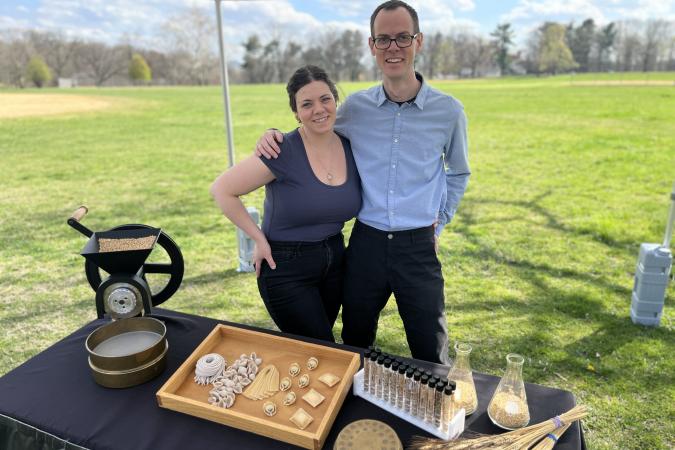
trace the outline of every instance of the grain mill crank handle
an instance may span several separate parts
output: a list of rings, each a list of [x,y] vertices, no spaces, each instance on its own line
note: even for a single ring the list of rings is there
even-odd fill
[[[80,223],[81,219],[87,214],[88,210],[86,206],[82,205],[73,212],[70,218],[68,218],[67,223],[72,227],[81,233],[88,237],[92,236],[93,232]]]

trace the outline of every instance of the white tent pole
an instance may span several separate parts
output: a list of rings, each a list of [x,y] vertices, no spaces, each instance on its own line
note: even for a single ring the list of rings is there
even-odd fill
[[[224,113],[226,132],[227,136],[229,167],[233,166],[235,161],[234,154],[233,131],[231,115],[227,61],[223,35],[221,9],[221,0],[215,0],[219,45],[221,68],[221,79],[223,95]],[[254,244],[253,240],[240,229],[237,227],[237,241],[239,266],[237,272],[251,272],[255,271],[253,264],[253,254]],[[257,211],[254,207],[249,207],[247,210],[256,224],[259,222],[259,215]]]
[[[227,60],[222,29],[221,6],[221,0],[215,0],[219,41],[219,47],[221,67],[221,80],[223,95],[225,125],[226,129],[228,148],[229,167],[234,166],[234,150],[230,103],[229,92],[229,85],[227,65]]]

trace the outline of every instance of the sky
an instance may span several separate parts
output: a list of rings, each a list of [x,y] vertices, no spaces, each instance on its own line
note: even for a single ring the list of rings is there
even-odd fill
[[[215,0],[0,0],[0,29],[34,29],[60,32],[69,37],[113,43],[124,41],[143,47],[162,49],[161,29],[164,22],[191,7],[202,8],[215,19]],[[463,28],[487,35],[500,23],[511,23],[518,43],[523,43],[531,30],[544,21],[571,22],[579,23],[591,17],[600,25],[619,20],[657,18],[675,21],[675,0],[411,0],[410,4],[419,12],[421,31],[428,33]],[[250,34],[257,33],[264,42],[269,38],[280,37],[304,42],[327,29],[358,29],[368,34],[370,13],[382,1],[378,0],[310,0],[240,1],[224,0],[222,4],[223,27],[231,57],[236,60],[242,56],[241,44]]]

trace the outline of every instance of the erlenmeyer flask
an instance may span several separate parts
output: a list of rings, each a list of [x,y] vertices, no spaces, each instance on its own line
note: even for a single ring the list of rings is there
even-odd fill
[[[506,356],[507,364],[506,371],[499,384],[492,398],[488,407],[488,415],[493,423],[502,428],[509,430],[517,429],[525,426],[529,423],[530,417],[529,411],[522,374],[522,367],[525,359],[520,355],[516,354],[509,354]]]
[[[456,388],[453,395],[455,404],[455,411],[464,407],[466,416],[471,414],[477,409],[477,396],[469,358],[472,348],[470,344],[457,342],[454,346],[456,357],[453,365],[448,374],[448,380],[456,382]]]

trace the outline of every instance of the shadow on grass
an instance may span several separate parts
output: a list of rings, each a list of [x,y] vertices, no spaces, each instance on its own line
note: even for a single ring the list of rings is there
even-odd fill
[[[182,286],[198,285],[207,284],[226,281],[231,278],[232,278],[242,274],[235,269],[228,269],[223,271],[211,272],[183,279]]]
[[[457,254],[441,248],[441,261],[454,259],[470,261],[468,265],[477,266],[484,264],[507,267],[513,275],[525,283],[527,294],[512,301],[481,299],[449,305],[448,311],[476,319],[458,319],[462,326],[484,328],[485,315],[475,313],[484,311],[495,316],[488,319],[498,326],[502,320],[506,323],[514,319],[523,321],[523,327],[515,333],[504,332],[499,334],[499,346],[535,358],[551,359],[550,349],[564,351],[564,356],[554,356],[555,363],[571,376],[598,377],[607,381],[628,380],[631,371],[616,371],[606,367],[595,357],[596,353],[608,356],[637,339],[644,339],[645,328],[633,324],[628,317],[619,317],[607,308],[611,305],[604,298],[616,302],[616,298],[626,299],[626,307],[630,301],[630,280],[624,285],[610,281],[606,275],[597,272],[591,273],[564,267],[564,260],[541,262],[534,262],[520,255],[516,256],[509,255],[507,250],[487,244],[473,227],[484,227],[489,221],[479,220],[471,214],[471,203],[476,201],[467,199],[468,207],[459,210],[461,218],[455,228],[470,244],[467,251]],[[510,216],[509,221],[531,222],[534,216],[544,218],[536,225],[545,227],[558,234],[566,234],[575,238],[592,240],[607,248],[607,252],[622,253],[633,256],[634,242],[615,238],[563,224],[557,217],[541,205],[541,201],[551,193],[547,192],[530,201],[478,200],[477,203],[492,204],[500,211],[514,208],[527,209],[532,215],[525,214],[520,217]],[[584,328],[593,333],[576,341],[560,343],[558,337],[561,333],[550,329],[552,325],[564,327],[566,323],[576,324],[580,321],[588,321]],[[405,339],[392,336],[388,343],[388,351],[407,355]],[[384,324],[391,320],[397,320],[398,310],[386,307],[381,314],[379,335],[385,334]],[[674,338],[667,330],[649,330],[649,338],[668,342]],[[593,287],[593,294],[571,287],[557,288],[555,284]],[[534,383],[551,375],[543,371],[535,371]],[[653,384],[665,385],[659,374],[654,374]],[[593,362],[593,371],[589,370],[589,362]]]
[[[553,214],[540,204],[542,200],[550,196],[553,193],[549,190],[538,195],[531,200],[509,200],[471,199],[466,203],[480,204],[484,205],[489,204],[494,204],[501,209],[516,208],[521,208],[529,210],[534,214],[541,217],[546,221],[541,226],[560,232],[580,237],[588,237],[597,242],[613,248],[634,251],[636,245],[634,241],[630,240],[622,240],[597,231],[582,228],[578,228],[564,224]],[[460,208],[458,213],[467,224],[476,224],[477,222],[471,214],[465,209]],[[523,217],[513,217],[505,219],[507,221],[526,221]],[[482,221],[481,223],[485,224],[490,221]],[[504,221],[500,218],[499,223]]]
[[[460,257],[467,257],[482,262],[487,260],[516,269],[521,277],[527,281],[535,281],[524,274],[529,272],[542,274],[561,279],[571,279],[580,281],[606,289],[616,294],[630,297],[631,290],[623,286],[605,281],[596,276],[592,276],[587,273],[546,264],[537,264],[526,260],[511,258],[503,255],[503,250],[498,252],[483,246],[477,251],[466,251],[461,253]],[[467,239],[478,245],[481,245],[477,239]],[[463,231],[462,235],[467,236]]]
[[[463,326],[480,328],[486,320],[498,325],[503,321],[504,326],[513,326],[513,320],[522,321],[523,326],[498,335],[498,346],[503,351],[520,353],[535,360],[546,360],[569,378],[592,379],[592,384],[605,383],[609,386],[632,384],[639,386],[650,386],[651,390],[667,389],[673,383],[660,371],[641,371],[639,379],[634,379],[635,372],[640,365],[641,358],[626,358],[621,349],[638,341],[659,340],[667,347],[675,346],[675,335],[665,328],[649,328],[633,324],[628,316],[619,317],[606,311],[601,301],[580,293],[566,291],[549,286],[540,280],[536,274],[522,275],[527,280],[529,276],[538,288],[529,297],[528,301],[490,300],[483,299],[472,303],[452,304],[452,312],[460,317],[459,322]],[[579,339],[563,343],[558,339],[559,332],[551,329],[552,325],[566,327],[576,327],[580,321],[588,321],[587,329],[593,331]],[[550,373],[542,370],[528,370],[528,382],[545,382]],[[461,319],[463,311],[474,315],[471,321]],[[476,314],[478,309],[491,312],[492,316],[488,320],[485,314]],[[611,360],[612,364],[604,364],[607,359]]]
[[[565,373],[574,377],[596,378],[595,385],[600,381],[612,383],[632,381],[634,370],[617,370],[604,365],[601,358],[610,357],[623,347],[641,339],[656,339],[668,346],[675,344],[673,333],[663,328],[646,328],[632,323],[628,316],[631,288],[611,282],[604,277],[558,266],[554,260],[549,263],[535,263],[521,256],[515,257],[505,254],[505,250],[490,246],[474,231],[472,227],[483,226],[489,221],[480,221],[471,214],[471,203],[494,204],[500,210],[507,210],[512,207],[525,208],[533,214],[544,218],[544,226],[552,231],[595,241],[607,247],[608,251],[634,252],[635,243],[562,224],[551,212],[542,207],[540,201],[551,193],[547,192],[530,201],[468,200],[467,208],[460,209],[461,219],[455,228],[475,249],[453,256],[446,250],[442,260],[466,258],[479,265],[486,261],[512,269],[512,273],[527,285],[527,296],[511,301],[482,299],[469,302],[452,303],[451,308],[453,313],[485,311],[493,315],[488,320],[499,326],[501,320],[510,327],[514,318],[522,321],[523,327],[510,333],[505,331],[499,335],[499,347],[522,353],[533,358],[544,357],[549,350],[562,349],[565,355],[561,358],[555,357],[555,364],[564,368]],[[554,323],[556,327],[573,326],[581,321],[588,321],[587,328],[591,333],[573,342],[561,343],[557,338],[560,333],[550,328]],[[640,382],[655,388],[666,388],[670,383],[660,370],[642,377]],[[570,288],[558,288],[546,280],[555,280],[556,284],[566,285],[565,280],[593,287],[602,293],[593,295]],[[616,297],[625,299],[626,317],[618,317],[609,310],[605,297],[615,301]],[[461,323],[479,328],[486,317],[480,314],[470,321]],[[536,382],[546,378],[549,374],[534,370],[534,377],[529,381]],[[637,361],[631,361],[627,364],[636,365]],[[530,221],[524,216],[520,221]],[[615,359],[613,367],[619,367]]]

